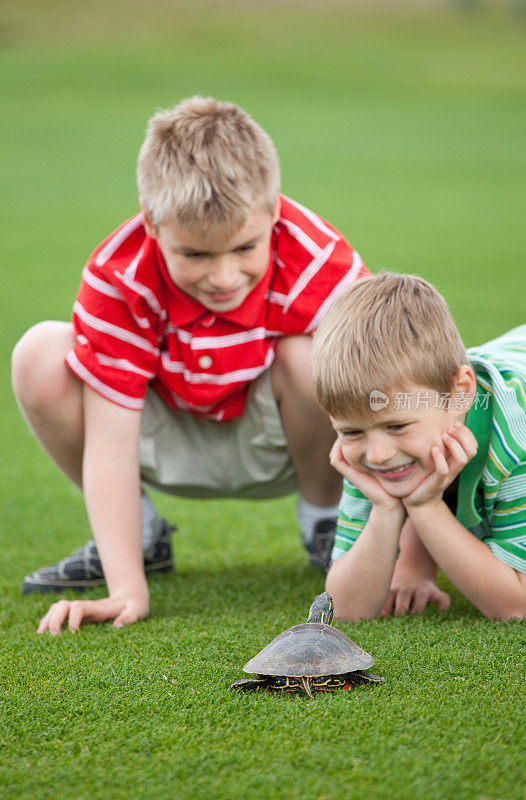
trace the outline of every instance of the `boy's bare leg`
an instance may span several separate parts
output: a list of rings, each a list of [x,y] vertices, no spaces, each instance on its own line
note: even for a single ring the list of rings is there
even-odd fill
[[[82,403],[82,383],[66,366],[65,357],[75,343],[71,323],[47,321],[38,324],[29,329],[15,346],[12,358],[12,379],[14,392],[26,421],[41,445],[68,478],[80,488],[82,484],[82,462],[84,438]]]
[[[33,326],[21,339],[14,349],[12,360],[12,377],[14,391],[23,414],[38,441],[64,474],[81,489],[84,438],[83,384],[66,366],[65,357],[75,342],[71,323],[49,321]],[[98,550],[94,542],[87,542],[80,555],[76,553],[53,566],[42,568],[24,579],[22,592],[60,591],[65,588],[79,589],[88,585],[95,585],[104,581]],[[159,517],[147,496],[143,496],[141,505],[144,561],[146,571],[165,571],[172,568],[173,562],[170,540],[171,526]]]
[[[274,395],[278,404],[291,455],[297,474],[300,493],[310,503],[320,506],[330,506],[338,503],[341,495],[342,479],[329,463],[329,453],[336,437],[329,419],[318,403],[311,374],[311,339],[308,335],[282,338],[277,347],[275,360],[271,368],[271,378]]]
[[[341,476],[330,466],[329,455],[335,436],[329,418],[319,405],[311,375],[311,339],[305,335],[281,339],[276,350],[276,357],[271,369],[272,388],[280,411],[282,422],[288,441],[288,446],[296,471],[299,489],[299,499],[297,511],[302,541],[309,553],[311,564],[328,570],[336,527],[338,504],[341,494]]]

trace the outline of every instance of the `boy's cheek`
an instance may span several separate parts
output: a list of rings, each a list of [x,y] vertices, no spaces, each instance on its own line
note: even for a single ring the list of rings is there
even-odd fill
[[[355,470],[361,474],[366,476],[374,480],[380,485],[382,485],[374,471],[366,469],[360,464],[351,464]]]
[[[364,469],[359,460],[353,458],[351,454],[345,452],[345,448],[342,448],[342,456],[344,460],[350,467],[359,472],[365,474],[369,473]]]

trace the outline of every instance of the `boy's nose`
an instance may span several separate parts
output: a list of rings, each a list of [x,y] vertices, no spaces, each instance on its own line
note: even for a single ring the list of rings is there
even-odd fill
[[[367,461],[374,466],[378,466],[388,463],[395,455],[396,451],[392,444],[387,437],[381,436],[374,436],[369,438],[367,442],[365,456]]]
[[[208,279],[211,287],[215,290],[225,292],[237,288],[238,272],[235,266],[230,263],[228,258],[223,257],[215,262]]]

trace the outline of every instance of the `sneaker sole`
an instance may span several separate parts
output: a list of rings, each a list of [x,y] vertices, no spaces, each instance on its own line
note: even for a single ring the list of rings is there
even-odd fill
[[[81,592],[87,589],[105,584],[105,578],[95,578],[91,580],[79,581],[62,581],[56,584],[48,583],[40,583],[29,578],[25,578],[22,585],[22,594],[35,594],[58,593],[63,591],[70,590]],[[158,572],[167,572],[172,571],[174,566],[172,559],[168,561],[162,562],[145,566],[145,573]]]

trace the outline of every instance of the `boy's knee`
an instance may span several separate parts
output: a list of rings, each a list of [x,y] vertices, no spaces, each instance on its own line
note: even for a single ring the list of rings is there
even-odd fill
[[[31,327],[16,344],[12,354],[12,383],[14,392],[21,405],[32,407],[44,406],[65,392],[70,381],[70,374],[64,360],[67,353],[73,345],[74,339],[71,324],[46,320]]]
[[[286,336],[279,340],[276,349],[276,360],[289,370],[295,370],[303,360],[307,361],[310,370],[310,360],[312,348],[312,337],[305,335],[299,335],[295,336]]]

